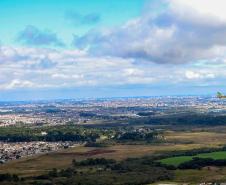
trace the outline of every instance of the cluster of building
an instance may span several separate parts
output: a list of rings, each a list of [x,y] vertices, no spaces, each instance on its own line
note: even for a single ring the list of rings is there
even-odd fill
[[[21,104],[8,104],[0,105],[0,126],[6,126],[20,124],[42,125],[45,124],[52,125],[72,123],[79,124],[97,120],[121,117],[136,117],[138,112],[143,111],[153,111],[158,114],[166,114],[167,111],[180,108],[181,111],[184,108],[190,108],[197,111],[206,112],[212,111],[213,112],[226,111],[226,101],[220,100],[216,98],[212,97],[194,97],[190,96],[186,97],[182,97],[162,97],[140,98],[127,98],[109,99],[76,101],[74,100],[68,101],[38,102],[33,103],[25,102]]]
[[[41,142],[37,141],[39,142],[26,142],[10,143],[0,142],[0,162],[1,164],[6,162],[10,160],[18,159],[22,157],[32,156],[33,155],[47,153],[54,151],[60,150],[61,149],[70,147],[75,146],[75,143],[71,142]]]
[[[17,114],[2,114],[4,115],[0,115],[0,127],[5,126],[10,126],[18,124],[35,124],[42,123],[46,122],[46,119],[39,117],[32,117],[31,115]]]

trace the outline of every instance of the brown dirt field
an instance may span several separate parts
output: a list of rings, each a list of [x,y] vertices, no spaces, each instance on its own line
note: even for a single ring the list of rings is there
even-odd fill
[[[111,150],[97,149],[93,149],[95,150],[91,150],[86,152],[74,153],[76,155],[84,156],[89,157],[97,155],[103,155],[101,154],[111,153],[115,152],[115,150]]]

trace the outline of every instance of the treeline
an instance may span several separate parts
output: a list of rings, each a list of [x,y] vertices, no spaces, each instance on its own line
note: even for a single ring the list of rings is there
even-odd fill
[[[226,166],[226,160],[222,159],[215,159],[217,160],[210,158],[203,158],[195,157],[188,161],[182,163],[177,166],[164,164],[160,163],[156,163],[156,166],[160,166],[165,168],[169,170],[184,169],[200,169],[204,167],[211,166]]]
[[[24,134],[14,134],[0,135],[0,139],[1,141],[14,142],[21,142],[40,141],[48,141],[52,142],[59,141],[73,141],[77,142],[88,141],[95,141],[98,137],[99,139],[99,135],[94,133],[92,134],[81,134],[70,132],[66,132],[56,131],[52,131],[43,136],[42,135]]]
[[[156,114],[155,112],[151,111],[147,112],[138,112],[137,115],[142,116],[152,116]]]
[[[43,127],[39,128],[23,127],[10,127],[0,128],[0,141],[15,142],[19,142],[40,141],[49,141],[53,142],[54,141],[74,141],[78,142],[83,141],[95,142],[97,138],[99,138],[102,133],[100,130],[94,129],[89,128],[89,129],[76,126],[57,126],[55,127]]]
[[[84,134],[77,133],[70,131],[66,132],[58,131],[49,131],[46,136],[42,136],[44,141],[90,141],[95,142],[97,138],[101,137],[100,136],[99,134],[94,132],[92,133],[82,133]]]
[[[75,160],[72,161],[73,166],[85,166],[100,165],[107,165],[114,164],[117,162],[113,159],[97,158],[93,159],[95,158],[89,158],[85,160],[79,162]]]
[[[153,166],[149,164],[145,164],[139,159],[130,160],[126,160],[119,162],[114,161],[116,160],[102,158],[98,159],[91,158],[81,161],[77,161],[73,160],[71,167],[62,170],[52,169],[49,173],[34,178],[33,184],[37,183],[37,179],[41,184],[42,181],[46,183],[48,179],[49,184],[64,185],[68,184],[75,185],[110,185],[114,184],[123,185],[144,185],[152,183],[163,180],[171,180],[173,177],[173,172],[170,171],[164,168],[160,167]]]
[[[202,167],[211,166],[226,166],[226,160],[218,159],[217,160],[210,158],[203,158],[195,157],[193,158],[191,159],[193,160],[187,161],[185,162],[180,164],[177,168],[180,169],[201,169]]]
[[[173,125],[222,125],[226,124],[226,115],[219,115],[203,114],[199,114],[189,113],[191,114],[186,114],[170,116],[154,117],[148,117],[130,120],[130,124],[147,124],[166,125],[164,124]]]
[[[127,128],[123,127],[117,128],[89,128],[80,126],[72,125],[63,125],[65,126],[45,127],[24,127],[26,126],[18,127],[4,127],[0,128],[0,141],[13,142],[19,142],[42,141],[46,141],[50,142],[65,141],[84,142],[91,143],[94,145],[96,144],[96,140],[103,136],[108,140],[121,141],[151,141],[156,138],[158,134],[152,130],[148,129],[142,129],[145,131],[139,131],[132,127]]]
[[[214,166],[226,166],[226,160],[215,160],[211,158],[205,158],[193,157],[192,160],[184,162],[177,166],[164,164],[160,162],[159,161],[159,160],[171,157],[188,156],[193,156],[204,153],[209,153],[222,151],[226,151],[226,146],[224,146],[220,148],[206,148],[196,149],[185,151],[183,151],[169,152],[158,156],[152,157],[152,160],[155,165],[161,167],[163,167],[169,170],[184,169],[199,169],[205,166],[213,165]]]
[[[153,161],[154,159],[155,161],[171,157],[188,156],[193,156],[204,153],[209,153],[222,151],[226,151],[226,146],[222,146],[224,147],[216,148],[201,148],[189,150],[176,151],[170,152],[166,152],[163,154],[156,156],[153,157]]]
[[[13,174],[5,173],[4,174],[0,174],[0,182],[7,181],[12,182],[16,182],[20,181],[20,179],[17,175]]]
[[[158,134],[155,132],[149,132],[145,133],[141,132],[134,131],[130,132],[127,132],[122,134],[118,136],[118,140],[121,141],[128,141],[126,140],[135,141],[152,141],[156,138]]]

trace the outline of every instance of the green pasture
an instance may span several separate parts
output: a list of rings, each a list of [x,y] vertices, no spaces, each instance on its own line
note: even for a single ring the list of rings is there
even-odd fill
[[[211,158],[216,160],[219,159],[226,159],[226,151],[221,151],[217,152],[205,153],[192,156],[185,156],[171,157],[160,160],[160,162],[164,164],[177,166],[184,162],[192,160],[193,157],[206,158]]]

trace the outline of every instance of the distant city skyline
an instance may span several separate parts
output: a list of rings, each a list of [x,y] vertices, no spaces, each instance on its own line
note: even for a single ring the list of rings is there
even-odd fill
[[[127,0],[120,1],[100,0],[66,0],[39,0],[35,1],[23,0],[0,0],[0,7],[1,14],[0,19],[1,28],[0,33],[0,101],[21,100],[88,98],[148,96],[169,95],[213,95],[218,91],[226,93],[226,16],[225,10],[226,2],[222,0]]]

